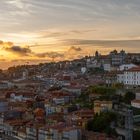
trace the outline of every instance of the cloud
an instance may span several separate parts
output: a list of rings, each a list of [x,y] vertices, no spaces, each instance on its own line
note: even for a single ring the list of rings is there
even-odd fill
[[[57,58],[63,58],[64,56],[64,54],[63,53],[55,52],[47,52],[43,53],[39,53],[34,55],[40,58],[42,58],[46,57],[54,59]]]
[[[4,62],[8,60],[0,58],[0,62]]]
[[[0,41],[0,46],[5,47],[9,47],[13,45],[15,43],[8,41],[10,42],[5,42],[1,40]]]
[[[85,30],[75,30],[61,31],[48,31],[50,30],[46,31],[41,31],[39,32],[40,36],[39,34],[38,38],[42,38],[55,37],[59,37],[72,35],[76,35],[85,34],[90,32],[97,31],[94,29],[89,29]]]
[[[134,46],[136,50],[138,47],[139,49],[140,44],[140,40],[93,40],[77,39],[65,39],[67,40],[62,40],[62,43],[66,45],[73,45],[78,46],[76,45],[81,46],[91,46],[89,47],[94,46],[92,47],[96,46],[100,47],[113,48],[111,47],[121,48],[119,47],[124,48],[129,49],[129,48]]]
[[[83,50],[79,47],[71,46],[68,51],[69,52],[73,51],[77,51],[78,52]]]
[[[9,52],[20,57],[18,58],[21,59],[19,58],[23,56],[27,56],[33,58],[37,57],[40,58],[44,58],[48,59],[47,58],[49,59],[62,58],[64,57],[64,54],[62,53],[53,51],[41,53],[35,53],[29,46],[25,46],[21,47],[23,46],[17,46],[13,44],[15,43],[11,42],[6,42],[0,41],[0,46],[2,46],[2,50]],[[78,51],[78,48],[74,48],[72,49],[77,49]]]
[[[44,58],[59,59],[59,60],[62,59],[60,60],[65,59],[73,59],[78,57],[79,58],[78,56],[80,52],[82,52],[82,49],[79,47],[71,46],[71,47],[66,50],[67,51],[61,52],[49,52],[34,54],[34,55],[40,58]],[[78,51],[79,53],[77,53]]]
[[[28,55],[32,54],[32,52],[30,48],[28,47],[14,46],[10,47],[5,47],[4,50],[12,53],[20,56],[30,56]]]

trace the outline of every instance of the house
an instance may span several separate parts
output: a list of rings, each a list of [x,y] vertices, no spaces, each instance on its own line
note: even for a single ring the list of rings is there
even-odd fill
[[[94,102],[94,111],[95,115],[97,112],[98,114],[103,111],[107,111],[112,109],[112,105],[113,107],[112,101],[101,101],[97,100],[95,101]]]
[[[51,114],[56,113],[56,107],[49,104],[45,104],[45,110],[46,116]]]
[[[86,125],[88,121],[88,120],[93,119],[94,115],[94,111],[89,109],[84,109],[76,111],[75,111],[71,113],[66,116],[66,121],[67,123],[78,127],[83,128],[85,129]]]
[[[137,67],[135,64],[123,64],[119,66],[119,71],[129,70],[130,68]]]
[[[116,51],[118,50],[113,50],[115,51],[110,52],[109,57],[111,61],[111,65],[114,66],[119,66],[125,63],[126,55],[125,51],[123,50],[119,52]]]
[[[9,107],[9,102],[5,99],[0,99],[0,113],[4,113],[4,112],[8,111]]]
[[[11,91],[10,96],[10,101],[14,102],[19,101],[24,101],[29,100],[34,98],[35,94],[34,92],[14,92],[12,93]]]
[[[117,72],[116,71],[113,71],[109,72],[104,75],[105,83],[109,86],[110,86],[116,83],[117,81]]]
[[[107,64],[103,64],[103,68],[105,72],[106,71],[110,72],[111,70],[111,64],[109,63]]]
[[[71,99],[71,95],[68,93],[61,91],[55,91],[50,94],[52,102],[57,105],[63,105],[69,103]]]
[[[140,86],[140,66],[136,66],[138,67],[133,67],[125,71],[124,71],[117,73],[117,82],[122,83],[127,86],[134,86],[132,87]]]
[[[6,82],[0,81],[0,89],[6,89],[10,87],[8,83]]]
[[[81,138],[81,130],[79,128],[70,126],[66,126],[62,123],[58,123],[58,124],[52,126],[48,126],[47,128],[47,126],[43,128],[40,128],[38,134],[38,139],[41,140],[47,140],[45,139],[54,140],[80,140]]]
[[[125,85],[136,86],[140,86],[140,66],[138,67],[134,67],[130,69],[129,69],[126,71],[124,71],[124,83]]]
[[[81,89],[82,91],[81,87],[73,86],[66,86],[68,87],[63,87],[63,89],[62,90],[70,93],[75,96],[77,96],[81,95]]]
[[[140,85],[140,66],[138,67],[134,67],[130,69],[129,70],[124,72],[124,79],[125,79],[124,83],[127,85]]]
[[[124,81],[124,72],[122,71],[118,71],[117,74],[117,83],[122,83],[123,85]]]
[[[27,135],[27,139],[37,140],[35,139],[42,140],[81,140],[81,129],[77,128],[78,127],[68,126],[64,123],[57,123],[55,124],[49,125],[45,125],[41,127],[35,127],[35,125],[31,126],[32,125],[27,125],[26,130]]]
[[[136,94],[136,100],[140,100],[140,90],[139,92],[136,92],[135,96]]]
[[[131,103],[132,106],[136,108],[139,108],[140,110],[140,100],[132,100]]]

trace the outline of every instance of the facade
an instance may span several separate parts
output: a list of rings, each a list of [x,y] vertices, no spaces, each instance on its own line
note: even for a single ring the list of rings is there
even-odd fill
[[[117,66],[121,65],[125,63],[126,54],[125,51],[121,50],[123,51],[118,52],[115,50],[111,52],[110,52],[109,56],[111,61],[111,65],[113,66]]]
[[[134,67],[130,69],[128,69],[128,70],[121,73],[118,73],[117,76],[117,82],[122,83],[127,86],[140,86],[140,67]]]
[[[112,101],[101,101],[97,100],[95,101],[94,102],[94,111],[95,115],[97,112],[98,114],[103,111],[107,111],[112,109]]]
[[[77,96],[81,95],[81,88],[79,87],[70,86],[68,87],[64,87],[63,90],[72,94],[76,96],[77,94]]]
[[[117,76],[115,71],[111,72],[110,72],[106,74],[105,75],[105,83],[109,86],[110,86],[116,83],[117,81]]]
[[[136,100],[140,100],[140,92],[137,92],[136,95]]]
[[[81,140],[81,131],[80,129],[75,127],[76,128],[72,127],[59,126],[49,127],[49,126],[45,128],[34,128],[28,127],[26,128],[27,138],[28,139],[36,140],[38,136],[38,140]]]
[[[0,113],[2,113],[8,111],[9,106],[8,105],[8,101],[4,100],[0,100]]]
[[[103,64],[104,71],[106,71],[110,72],[111,70],[111,66],[108,62],[108,64]]]
[[[8,83],[4,82],[0,82],[0,89],[5,89],[9,88],[9,87]]]
[[[132,102],[131,100],[131,105],[136,108],[139,108],[140,110],[140,100],[133,100]]]
[[[129,70],[131,68],[136,67],[136,65],[132,64],[122,64],[124,65],[120,65],[119,68],[120,71]]]
[[[121,72],[121,71],[117,73],[117,81],[118,83],[122,83],[123,85],[124,81],[124,72]]]

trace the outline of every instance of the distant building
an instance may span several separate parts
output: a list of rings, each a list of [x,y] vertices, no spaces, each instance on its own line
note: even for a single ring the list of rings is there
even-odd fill
[[[111,66],[108,62],[108,64],[103,64],[103,68],[105,72],[106,71],[110,72],[111,70]]]
[[[136,95],[135,99],[131,101],[131,105],[136,108],[140,108],[140,92],[137,92]]]
[[[107,111],[112,109],[112,101],[101,101],[97,100],[95,101],[94,102],[94,111],[95,115],[97,112],[98,114],[103,111]]]
[[[122,71],[127,70],[131,68],[136,67],[136,65],[132,64],[124,64],[119,66],[119,70]]]
[[[140,110],[140,100],[132,100],[131,103],[132,106],[136,108],[139,108]]]
[[[1,81],[0,84],[0,89],[5,89],[9,88],[9,84],[5,82]]]
[[[40,128],[36,128],[35,126],[28,126],[26,127],[27,139],[28,139],[37,140],[35,139],[42,140],[77,140],[81,139],[81,130],[79,128],[73,127],[68,127],[63,124],[59,123],[61,124],[57,124],[52,126],[48,126]]]
[[[125,71],[121,72],[120,71],[117,75],[117,82],[122,83],[127,86],[140,86],[140,67],[134,67],[132,68],[131,68]]]
[[[117,75],[115,71],[112,71],[104,75],[105,81],[105,83],[109,86],[110,86],[116,83],[117,81]]]
[[[110,52],[109,56],[111,61],[111,65],[114,66],[118,66],[124,64],[125,64],[126,54],[124,50],[123,52],[123,50],[118,53],[117,50],[113,50],[115,51]]]

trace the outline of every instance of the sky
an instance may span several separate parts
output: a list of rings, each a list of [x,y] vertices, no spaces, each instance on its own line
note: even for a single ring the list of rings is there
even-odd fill
[[[140,52],[140,0],[0,0],[0,68],[7,68],[14,65],[23,64],[34,64],[42,62],[58,61],[65,60],[69,60],[77,58],[81,58],[86,55],[93,55],[96,50],[97,50],[103,54],[105,54],[114,49],[120,50],[123,49],[127,52]]]

